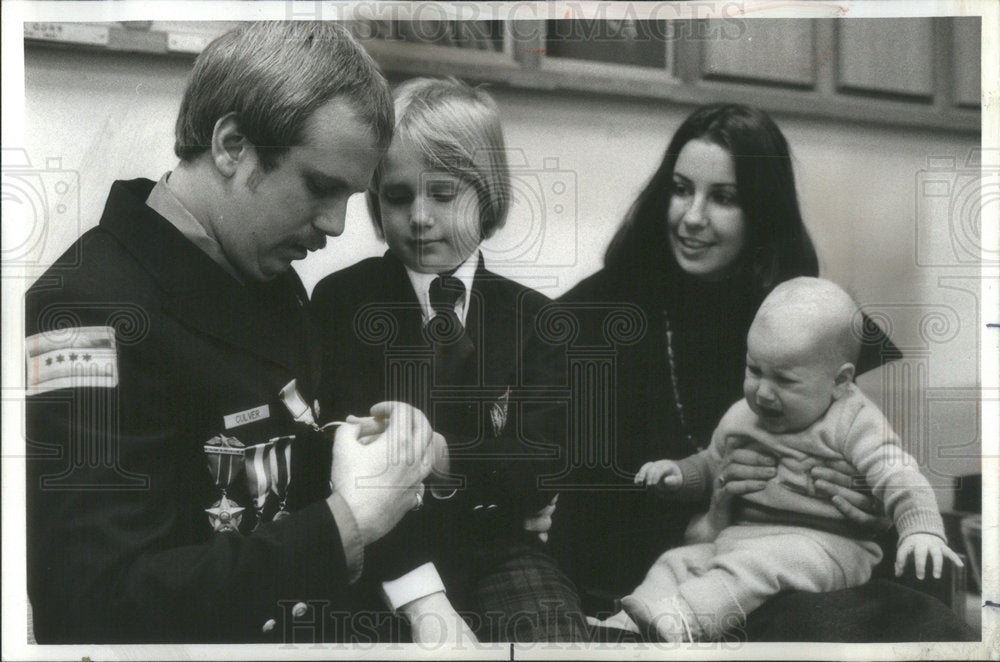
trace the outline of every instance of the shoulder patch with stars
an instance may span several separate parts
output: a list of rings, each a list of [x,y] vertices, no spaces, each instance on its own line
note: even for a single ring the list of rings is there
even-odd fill
[[[40,333],[27,338],[25,342],[26,370],[26,395],[30,396],[62,388],[113,388],[118,384],[117,353],[114,327],[106,326],[64,328]]]

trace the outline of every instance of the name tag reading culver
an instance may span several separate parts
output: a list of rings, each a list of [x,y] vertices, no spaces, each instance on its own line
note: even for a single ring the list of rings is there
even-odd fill
[[[258,407],[224,416],[224,425],[226,430],[253,422],[270,418],[269,405],[265,404]]]

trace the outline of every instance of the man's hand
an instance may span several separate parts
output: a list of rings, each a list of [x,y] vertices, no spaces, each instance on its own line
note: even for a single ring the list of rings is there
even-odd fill
[[[432,471],[433,477],[440,478],[445,478],[448,476],[450,467],[450,455],[446,440],[442,434],[434,432],[431,445],[432,461]]]
[[[380,415],[374,415],[363,417],[348,415],[346,419],[347,424],[358,424],[358,439],[361,443],[366,444],[374,440],[386,430],[387,420]],[[432,462],[432,475],[440,477],[447,476],[450,466],[450,455],[446,440],[441,434],[434,431],[431,444]],[[373,412],[378,411],[373,407]]]
[[[660,460],[646,463],[639,469],[634,479],[635,484],[657,489],[661,492],[668,493],[678,490],[682,485],[683,479],[680,467],[674,460]]]
[[[894,570],[896,578],[902,575],[909,557],[912,553],[917,579],[924,580],[928,555],[932,559],[933,576],[936,580],[941,577],[943,562],[943,557],[947,557],[958,567],[964,566],[958,555],[950,549],[942,539],[935,535],[924,533],[913,533],[903,538],[899,543]]]
[[[555,511],[558,498],[557,493],[550,502],[540,510],[526,517],[523,523],[523,527],[525,531],[536,532],[540,541],[544,543],[548,541],[548,532],[552,524],[552,515]]]
[[[402,402],[382,402],[371,408],[371,418],[354,418],[338,428],[335,437],[331,470],[331,483],[350,508],[359,528],[364,544],[369,545],[389,532],[402,517],[415,506],[423,495],[422,481],[430,472],[434,458],[432,450],[433,432],[425,416],[417,409]]]

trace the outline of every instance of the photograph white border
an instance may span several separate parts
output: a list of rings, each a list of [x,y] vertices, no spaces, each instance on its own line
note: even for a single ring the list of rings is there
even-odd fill
[[[983,609],[982,643],[809,644],[745,644],[728,649],[723,646],[586,645],[484,645],[485,650],[425,650],[415,645],[350,646],[331,644],[304,645],[174,646],[30,646],[25,643],[26,621],[23,426],[23,367],[22,300],[29,281],[3,269],[3,461],[2,472],[3,536],[2,590],[3,596],[2,659],[370,659],[393,658],[426,659],[541,659],[616,659],[626,655],[634,659],[692,658],[707,659],[1000,659],[1000,608]],[[761,17],[861,17],[981,15],[982,19],[982,145],[985,150],[1000,150],[1000,84],[997,74],[1000,4],[990,0],[900,2],[876,0],[845,2],[673,2],[667,16],[659,3],[521,2],[505,3],[311,2],[294,2],[2,2],[3,111],[2,144],[6,148],[25,144],[23,22],[36,21],[207,20],[345,19],[362,10],[367,18],[391,9],[399,19],[431,7],[440,18],[523,19],[559,19],[572,10],[573,17],[641,17],[658,10],[660,18]],[[982,329],[981,383],[982,397],[983,513],[983,599],[1000,604],[997,521],[1000,504],[998,427],[1000,423],[1000,328]],[[984,262],[982,274],[981,319],[986,323],[1000,323],[1000,296],[997,267]],[[1000,204],[982,208],[982,246],[994,255],[1000,244]]]

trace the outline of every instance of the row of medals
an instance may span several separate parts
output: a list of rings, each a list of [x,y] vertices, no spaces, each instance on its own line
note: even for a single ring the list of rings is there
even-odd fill
[[[227,492],[242,474],[246,473],[251,497],[259,495],[253,507],[256,514],[255,528],[263,522],[263,509],[268,492],[274,492],[280,501],[278,510],[271,520],[276,521],[290,515],[286,508],[287,488],[290,472],[288,446],[293,436],[277,437],[257,446],[248,448],[236,438],[220,434],[207,441],[204,446],[208,467],[216,486],[221,490],[221,497],[210,508],[204,509],[215,532],[238,531],[242,521],[243,513],[246,509],[230,498]],[[252,460],[259,454],[263,460],[259,465]],[[284,465],[284,476],[277,468],[278,463]]]
[[[279,499],[279,510],[273,515],[272,522],[290,515],[286,508],[287,488],[290,477],[290,444],[295,435],[272,438],[268,442],[247,448],[237,438],[219,434],[204,444],[209,470],[212,474],[216,485],[221,490],[221,498],[210,508],[206,509],[210,523],[216,532],[238,531],[245,508],[228,498],[227,490],[246,469],[250,495],[258,495],[254,505],[256,516],[255,528],[263,522],[263,510],[268,492],[274,492]],[[318,416],[319,403],[309,406],[298,391],[296,380],[294,378],[280,390],[279,398],[296,423],[306,425],[317,431],[321,429],[315,422],[314,415]],[[285,468],[283,477],[278,464]],[[256,461],[259,456],[262,461],[259,466]]]

